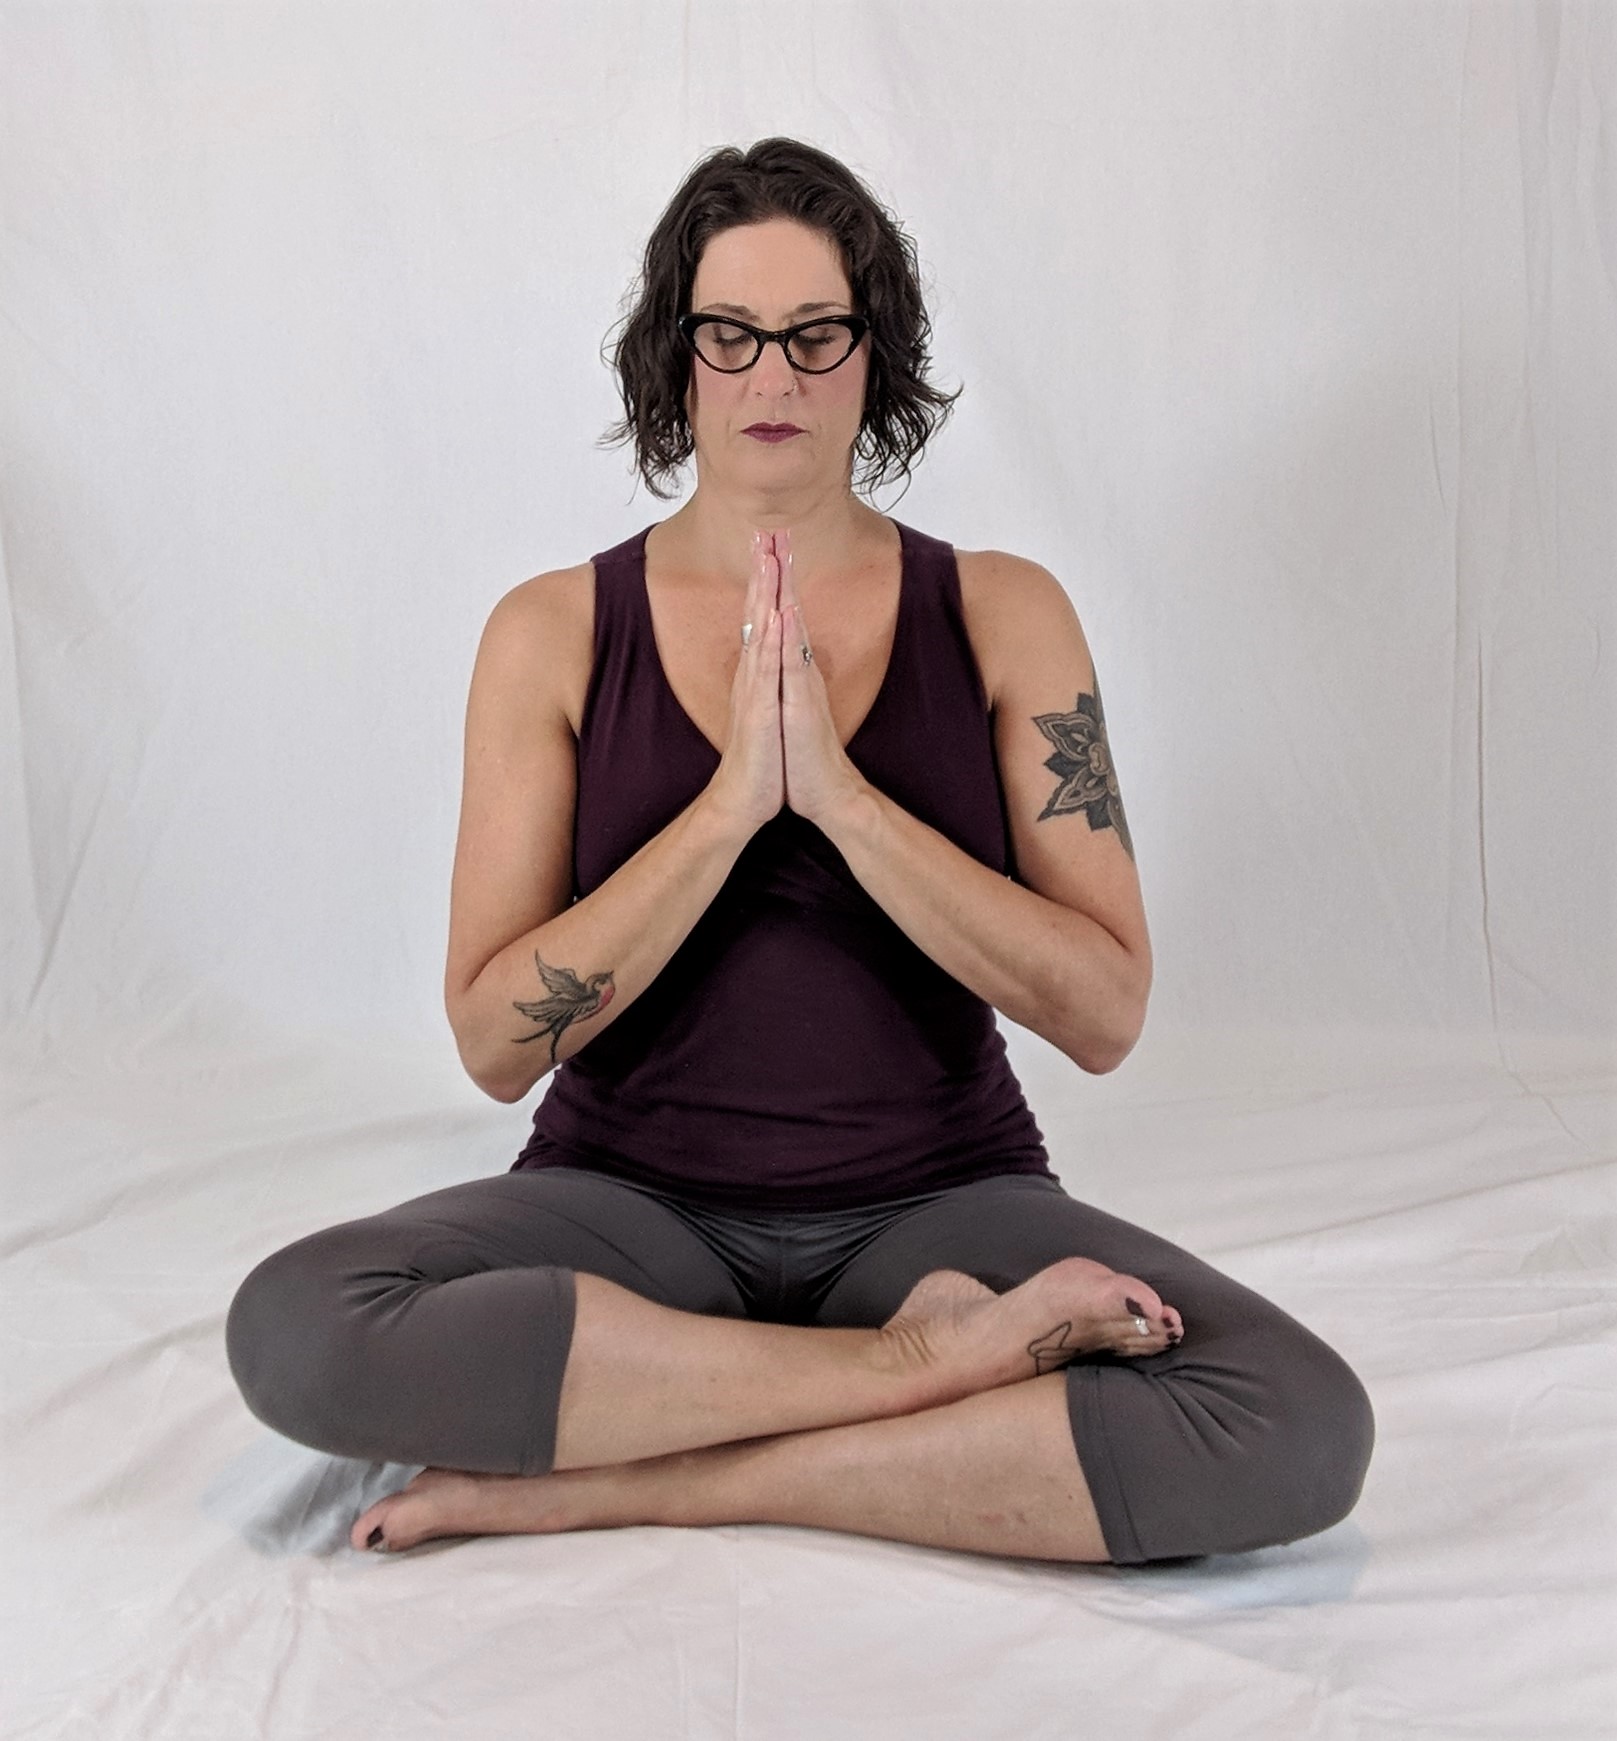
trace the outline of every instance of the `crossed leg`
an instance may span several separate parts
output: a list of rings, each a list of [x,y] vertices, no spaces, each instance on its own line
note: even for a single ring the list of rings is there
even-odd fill
[[[982,1552],[1125,1563],[1273,1545],[1329,1527],[1356,1502],[1374,1437],[1364,1388],[1335,1352],[1277,1307],[1168,1242],[1069,1198],[1054,1181],[1015,1175],[977,1181],[885,1221],[805,1297],[805,1321],[784,1325],[750,1318],[735,1272],[669,1207],[597,1175],[557,1168],[470,1182],[310,1236],[268,1257],[240,1287],[226,1322],[231,1367],[254,1414],[291,1438],[338,1455],[419,1464],[424,1473],[357,1520],[355,1544],[401,1548],[435,1535],[605,1527],[628,1523],[790,1522]]]
[[[353,1526],[353,1546],[364,1547],[375,1530],[382,1534],[372,1545],[396,1550],[440,1534],[543,1533],[644,1524],[778,1523],[840,1531],[957,1550],[1075,1562],[1100,1562],[1109,1557],[1093,1503],[1073,1451],[1063,1377],[1052,1373],[911,1414],[695,1450],[618,1465],[523,1478],[425,1470],[406,1489],[369,1509]]]
[[[963,1273],[937,1269],[921,1279],[887,1323],[873,1330],[753,1324],[670,1311],[590,1274],[578,1276],[578,1317],[563,1387],[553,1472],[534,1476],[483,1475],[431,1468],[360,1516],[352,1530],[353,1545],[400,1549],[438,1535],[554,1531],[648,1523],[777,1522],[843,1530],[938,1546],[1067,1560],[1104,1560],[1106,1547],[1073,1448],[1060,1365],[1090,1352],[1153,1355],[1179,1341],[1179,1314],[1144,1283],[1079,1256],[1048,1266],[1002,1296]]]

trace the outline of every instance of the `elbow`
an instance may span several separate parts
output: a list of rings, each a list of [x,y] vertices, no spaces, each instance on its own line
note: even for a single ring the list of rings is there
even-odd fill
[[[515,1104],[523,1100],[545,1073],[536,1078],[524,1073],[518,1077],[500,1076],[486,1069],[476,1070],[467,1064],[467,1073],[478,1088],[492,1099],[503,1104]]]
[[[1118,1068],[1132,1051],[1138,1034],[1119,1046],[1115,1045],[1102,1053],[1091,1049],[1088,1055],[1074,1059],[1087,1074],[1098,1075],[1108,1074]]]
[[[508,1061],[508,1067],[503,1071],[490,1068],[487,1059],[471,1060],[462,1051],[462,1062],[474,1083],[491,1098],[503,1104],[514,1104],[524,1099],[552,1067],[547,1062],[534,1074],[528,1055],[520,1048],[515,1048],[521,1055]]]
[[[531,1061],[521,1046],[506,1049],[520,1055],[506,1058],[491,1057],[485,1044],[480,1044],[456,1022],[451,1014],[450,1024],[460,1061],[467,1076],[482,1093],[503,1104],[515,1104],[523,1099],[548,1070],[548,1066],[542,1067],[536,1075],[531,1070]]]
[[[1103,1048],[1097,1044],[1092,1036],[1086,1036],[1085,1043],[1069,1051],[1068,1055],[1085,1073],[1098,1076],[1110,1073],[1119,1067],[1133,1048],[1133,1040],[1120,1044],[1115,1042]]]
[[[1103,1075],[1116,1070],[1133,1051],[1143,1030],[1150,993],[1152,973],[1150,961],[1133,958],[1135,966],[1126,983],[1115,992],[1102,1022],[1096,1020],[1097,1012],[1092,1004],[1086,1012],[1087,1020],[1076,1022],[1071,1030],[1078,1036],[1071,1045],[1063,1048],[1076,1064],[1088,1074]]]
[[[523,1099],[528,1090],[523,1085],[491,1081],[485,1077],[480,1077],[474,1075],[472,1079],[485,1094],[501,1104],[515,1104]]]

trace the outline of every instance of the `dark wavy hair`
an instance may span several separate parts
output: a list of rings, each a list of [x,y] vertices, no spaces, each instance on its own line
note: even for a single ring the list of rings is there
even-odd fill
[[[797,140],[772,136],[743,151],[733,146],[717,149],[697,163],[669,203],[646,244],[643,268],[615,346],[606,341],[626,415],[601,437],[602,446],[633,444],[637,468],[651,493],[664,500],[676,492],[661,486],[694,452],[684,401],[694,356],[675,324],[689,309],[697,265],[709,240],[718,232],[779,217],[795,219],[827,235],[839,248],[851,288],[854,310],[871,321],[866,399],[854,454],[859,462],[853,486],[866,491],[910,473],[930,438],[947,418],[960,389],[945,394],[928,381],[930,321],[923,303],[915,245],[861,180],[833,156]]]

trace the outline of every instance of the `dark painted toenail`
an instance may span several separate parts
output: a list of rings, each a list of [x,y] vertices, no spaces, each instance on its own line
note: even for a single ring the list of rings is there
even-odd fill
[[[366,1542],[367,1548],[374,1548],[383,1540],[383,1531],[381,1526],[377,1526],[370,1532]]]
[[[1128,1312],[1139,1317],[1149,1316],[1140,1304],[1131,1298],[1125,1298],[1124,1304]]]

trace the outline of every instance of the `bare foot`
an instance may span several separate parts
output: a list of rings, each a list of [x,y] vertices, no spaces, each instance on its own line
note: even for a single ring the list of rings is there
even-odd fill
[[[1158,1353],[1182,1340],[1183,1320],[1146,1283],[1083,1257],[1070,1257],[1051,1265],[1001,1296],[965,1273],[941,1269],[922,1278],[882,1329],[885,1356],[899,1368],[927,1378],[927,1406],[1053,1371],[1081,1356],[1101,1352],[1133,1357]]]
[[[528,1477],[426,1468],[401,1489],[362,1512],[350,1531],[353,1548],[399,1551],[440,1536],[518,1533],[550,1533],[630,1521],[629,1517],[613,1518],[605,1501],[609,1491],[618,1492],[624,1488],[625,1467],[568,1471]]]

